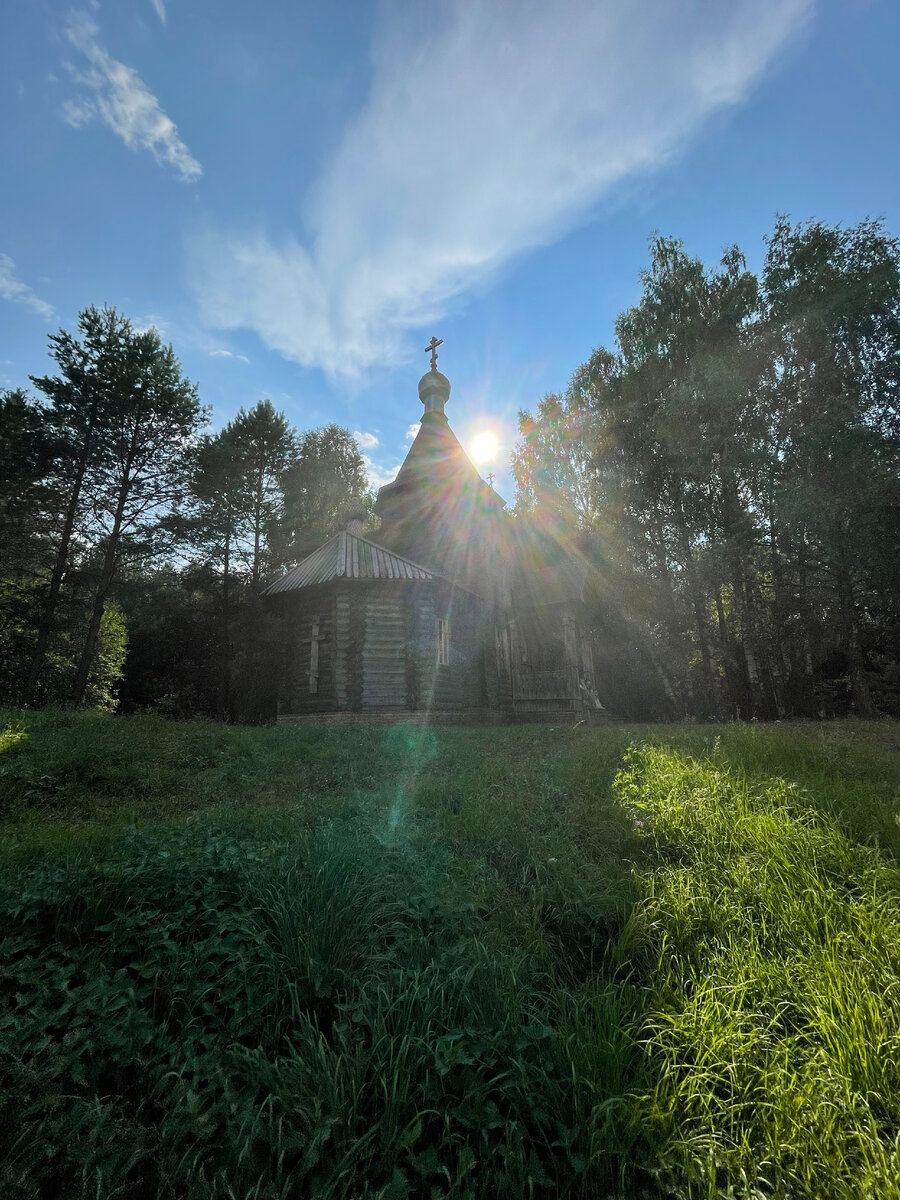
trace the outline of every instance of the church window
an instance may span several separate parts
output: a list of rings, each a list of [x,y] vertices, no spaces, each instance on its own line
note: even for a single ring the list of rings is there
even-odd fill
[[[449,620],[444,618],[436,618],[436,639],[437,659],[438,665],[449,665],[450,661],[450,635]]]

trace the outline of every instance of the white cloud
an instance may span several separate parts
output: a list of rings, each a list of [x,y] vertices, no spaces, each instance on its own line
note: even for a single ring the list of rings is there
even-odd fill
[[[86,93],[78,100],[67,100],[63,106],[64,118],[75,128],[98,118],[120,136],[129,148],[149,150],[159,164],[172,166],[183,181],[190,182],[200,177],[203,169],[179,137],[176,125],[162,110],[158,101],[133,69],[113,59],[97,40],[98,27],[84,12],[74,12],[70,17],[66,30],[66,38],[89,61],[87,70],[74,72],[74,79]]]
[[[369,482],[371,488],[376,490],[382,486],[393,481],[400,469],[401,463],[388,468],[383,468],[376,464],[367,455],[361,455],[365,466]]]
[[[157,15],[162,23],[166,24],[166,9],[163,0],[150,0],[152,6]]]
[[[55,314],[53,307],[48,303],[38,297],[28,285],[18,278],[14,260],[4,253],[0,253],[0,297],[23,305],[48,320],[53,318]]]
[[[546,243],[589,216],[592,206],[625,178],[665,163],[716,110],[740,102],[811,11],[813,0],[640,0],[556,0],[449,0],[439,7],[400,0],[386,6],[373,54],[372,87],[362,111],[352,120],[307,201],[304,220],[310,238],[287,236],[277,242],[257,231],[206,232],[191,243],[193,281],[206,319],[218,328],[253,328],[270,348],[301,364],[351,376],[374,364],[394,364],[407,358],[409,332],[433,326],[452,300],[530,247]]]
[[[379,444],[379,440],[377,436],[370,432],[366,432],[354,431],[352,435],[360,449],[369,449],[373,448]]]
[[[168,335],[168,330],[169,324],[167,320],[151,313],[136,316],[130,321],[136,333],[143,333],[155,328],[161,339],[163,339]]]
[[[209,351],[210,356],[234,360],[241,362],[248,365],[250,361],[247,356],[232,352],[226,349],[214,349]]]
[[[408,427],[405,436],[405,440],[413,441],[418,434],[421,427],[421,423],[411,423]]]

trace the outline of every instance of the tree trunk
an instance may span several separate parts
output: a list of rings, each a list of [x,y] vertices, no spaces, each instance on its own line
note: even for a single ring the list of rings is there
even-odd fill
[[[738,685],[738,672],[732,643],[727,624],[721,592],[721,583],[715,588],[715,601],[720,642],[722,650],[722,660],[725,668],[726,684],[729,707],[729,715],[733,720],[740,715],[741,707],[741,689]]]
[[[773,707],[764,687],[762,653],[756,637],[756,625],[752,591],[747,583],[740,534],[740,529],[745,517],[734,473],[723,473],[723,522],[725,530],[725,552],[733,590],[735,607],[740,627],[740,644],[745,662],[750,696],[750,717],[771,715]]]
[[[802,661],[801,667],[805,684],[805,697],[806,709],[803,715],[814,715],[823,720],[825,713],[821,698],[821,688],[817,686],[816,663],[820,648],[819,630],[815,620],[813,606],[809,593],[807,562],[807,537],[805,527],[801,527],[799,537],[799,552],[797,556],[797,609],[800,615],[800,644],[799,654]]]
[[[732,567],[732,586],[736,610],[740,627],[740,646],[746,669],[750,706],[749,717],[758,717],[761,706],[762,692],[758,659],[755,650],[755,640],[751,624],[752,620],[746,597],[743,569],[738,556],[734,556]]]
[[[772,609],[772,624],[776,658],[776,666],[773,672],[773,698],[778,718],[785,716],[785,683],[789,674],[789,666],[784,644],[784,627],[787,609],[781,557],[778,547],[775,520],[774,483],[770,476],[770,494],[768,500],[768,526],[769,550],[771,563],[773,596]]]
[[[261,466],[258,475],[254,514],[254,549],[252,573],[253,591],[255,597],[258,593],[261,574],[260,564],[261,548],[261,535],[262,503],[264,476],[264,466]]]
[[[708,711],[706,715],[718,717],[720,713],[714,686],[714,669],[704,597],[696,570],[696,565],[685,527],[680,522],[678,534],[680,548],[688,583],[688,588],[692,604],[705,683],[706,702]]]
[[[222,625],[220,634],[221,644],[220,672],[217,708],[217,715],[220,720],[228,720],[230,704],[231,650],[230,637],[230,532],[225,536],[223,571],[222,604]]]
[[[683,665],[687,660],[683,624],[679,614],[675,591],[668,563],[668,556],[661,517],[657,509],[654,516],[656,543],[654,550],[659,569],[659,579],[664,600],[663,609],[663,619],[671,643],[679,647],[679,653]],[[682,716],[686,714],[687,708],[684,695],[680,694],[676,707]],[[679,688],[680,693],[685,691],[682,678],[682,684]]]
[[[38,635],[21,701],[25,707],[33,704],[46,660],[58,598],[67,565],[70,545],[91,447],[93,421],[87,429],[84,449],[79,459],[71,494],[65,515],[63,527],[48,591],[38,627]]]
[[[644,652],[657,674],[663,689],[670,704],[672,715],[683,719],[686,715],[685,706],[677,694],[670,677],[659,658],[648,644]]]
[[[865,675],[858,620],[851,575],[844,567],[837,571],[837,584],[842,637],[850,663],[850,677],[852,693],[855,706],[860,716],[871,717],[877,715]]]
[[[96,653],[105,604],[115,573],[120,532],[130,485],[130,472],[127,468],[119,493],[114,518],[113,528],[108,541],[87,634],[76,672],[71,694],[71,703],[77,707],[82,704]]]

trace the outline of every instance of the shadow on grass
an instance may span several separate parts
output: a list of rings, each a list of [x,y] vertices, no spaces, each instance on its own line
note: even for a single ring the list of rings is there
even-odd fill
[[[235,730],[140,720],[60,723],[34,721],[5,784],[49,767],[76,800],[93,803],[85,779],[116,748],[116,768],[149,780],[145,806],[112,811],[150,813],[167,802],[166,818],[99,835],[91,822],[65,842],[10,863],[0,901],[0,1073],[0,1182],[7,1194],[92,1196],[419,1197],[701,1197],[894,1195],[900,1085],[898,873],[877,851],[853,844],[823,814],[833,811],[865,841],[888,811],[877,773],[858,746],[829,752],[762,729],[466,730]],[[106,774],[96,786],[114,803],[122,782]],[[844,764],[846,788],[820,789]],[[628,741],[640,743],[620,775]],[[203,793],[190,807],[191,779]]]

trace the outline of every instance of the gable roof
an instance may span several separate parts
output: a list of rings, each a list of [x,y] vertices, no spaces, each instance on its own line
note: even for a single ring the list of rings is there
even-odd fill
[[[264,589],[263,595],[273,595],[331,581],[338,578],[372,580],[379,579],[429,580],[436,577],[433,572],[364,538],[345,530],[335,535],[286,574]]]

